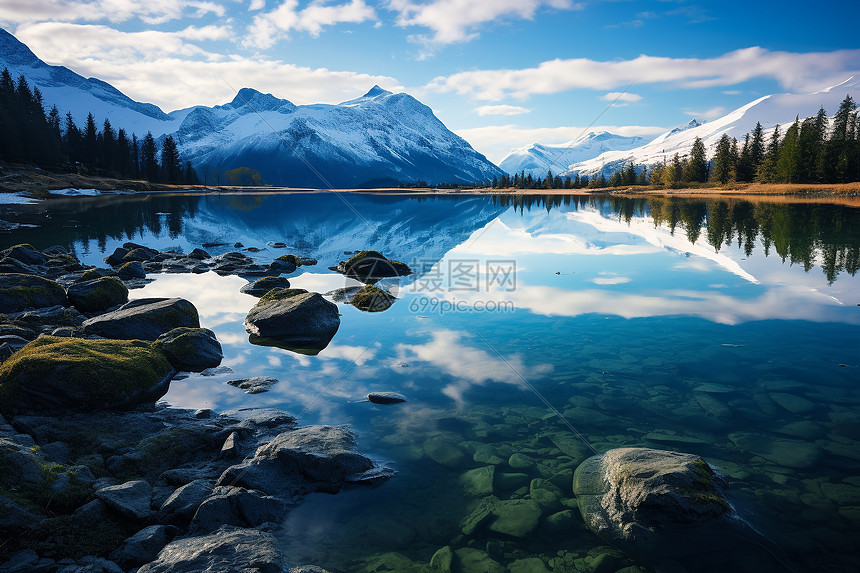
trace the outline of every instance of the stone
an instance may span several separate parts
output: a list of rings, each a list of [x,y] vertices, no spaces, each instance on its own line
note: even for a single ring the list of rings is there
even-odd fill
[[[547,516],[544,520],[544,526],[549,531],[555,533],[569,531],[574,525],[576,518],[576,513],[570,509],[566,509]]]
[[[284,556],[280,553],[278,541],[273,534],[256,529],[239,528],[230,526],[224,526],[209,535],[183,538],[172,542],[162,549],[155,561],[143,565],[136,573],[197,573],[205,571],[254,571],[254,573],[282,573],[284,568]]]
[[[794,414],[802,414],[810,412],[815,408],[815,404],[811,401],[793,394],[776,392],[772,392],[768,394],[774,402],[786,410]]]
[[[373,285],[366,285],[352,295],[350,303],[360,310],[368,312],[381,312],[390,308],[398,298],[387,291]]]
[[[550,509],[557,509],[560,504],[560,500],[562,496],[562,492],[560,488],[548,480],[541,478],[535,478],[530,483],[530,498],[538,503],[543,507]]]
[[[5,496],[0,495],[0,532],[5,532],[19,534],[22,530],[26,530],[31,528],[42,521],[44,517],[37,515],[19,503]]]
[[[280,276],[267,276],[248,283],[241,288],[240,292],[257,297],[261,297],[268,293],[271,289],[286,289],[290,288],[290,283],[288,279]]]
[[[450,546],[444,546],[435,552],[431,558],[429,564],[431,570],[435,573],[452,573],[452,567],[454,559],[454,552]]]
[[[495,481],[498,488],[502,490],[514,490],[529,484],[530,478],[527,474],[521,473],[497,472]]]
[[[78,525],[82,527],[92,527],[96,526],[102,522],[107,518],[109,506],[100,499],[95,499],[91,501],[75,510],[72,517],[73,521]]]
[[[461,467],[466,460],[466,455],[456,444],[444,438],[438,437],[434,437],[425,441],[423,447],[424,451],[432,460],[441,465],[452,467]]]
[[[121,264],[125,255],[129,252],[129,250],[121,247],[117,247],[112,253],[103,259],[107,264],[111,266],[115,266]]]
[[[45,255],[36,249],[31,244],[18,244],[0,251],[0,258],[11,258],[26,264],[40,266],[45,265],[47,261]]]
[[[513,499],[515,500],[500,500],[493,508],[492,512],[495,518],[489,525],[490,530],[514,537],[521,538],[525,537],[537,528],[542,511],[540,505],[534,500]]]
[[[268,522],[279,523],[285,515],[284,506],[280,500],[260,492],[239,487],[223,486],[214,488],[212,495],[205,499],[198,508],[192,520],[192,526],[195,531],[213,531],[224,525],[232,525],[242,527],[256,527]]]
[[[67,295],[70,303],[81,312],[87,313],[100,312],[122,304],[128,301],[128,288],[118,279],[111,277],[103,277],[92,280],[75,283],[68,288]]]
[[[377,466],[372,460],[358,453],[354,434],[344,427],[330,426],[309,426],[281,433],[256,451],[254,457],[225,470],[218,481],[218,485],[241,486],[259,490],[272,495],[281,495],[287,498],[315,491],[334,493],[347,485],[380,483],[393,475],[390,469]]]
[[[456,559],[458,564],[457,571],[464,573],[506,573],[505,567],[494,560],[485,552],[474,548],[463,547],[455,551]]]
[[[217,367],[221,363],[223,356],[222,348],[215,335],[210,329],[202,328],[177,327],[159,336],[153,346],[164,354],[173,367],[178,370],[190,372],[200,372],[209,368]]]
[[[802,441],[776,438],[769,435],[743,432],[729,434],[729,438],[737,447],[751,452],[775,464],[790,468],[797,468],[801,469],[813,467],[817,464],[822,454],[822,450],[816,444]]]
[[[227,384],[243,389],[248,394],[256,394],[269,391],[271,387],[279,382],[279,380],[275,378],[263,376],[258,376],[249,378],[233,380],[228,381]]]
[[[144,480],[134,480],[118,485],[101,488],[95,492],[97,497],[111,507],[127,517],[140,521],[150,516],[150,500],[152,493],[152,487]]]
[[[197,479],[176,489],[161,506],[159,512],[159,520],[163,522],[180,525],[188,525],[200,505],[213,491],[213,484],[204,479]]]
[[[0,312],[5,314],[23,311],[27,309],[50,307],[67,304],[66,290],[54,281],[39,276],[28,274],[6,273],[0,273]]]
[[[85,320],[82,326],[87,335],[93,334],[112,339],[134,339],[154,341],[161,335],[179,327],[200,328],[198,313],[194,305],[185,299],[177,298],[147,298],[132,301],[113,311]]]
[[[145,528],[125,540],[120,548],[111,553],[110,559],[125,568],[135,567],[154,560],[163,547],[172,539],[178,530],[172,526],[162,525],[153,525]]]
[[[375,404],[380,404],[387,405],[406,402],[407,398],[403,395],[395,392],[372,392],[367,395],[367,400]]]
[[[141,262],[137,261],[133,261],[131,262],[127,262],[121,265],[117,270],[117,276],[123,280],[140,279],[146,278],[146,272]]]
[[[239,456],[238,443],[238,435],[235,431],[230,433],[230,434],[224,442],[218,455],[218,459],[233,459]]]
[[[377,251],[368,250],[360,252],[345,262],[339,262],[336,268],[338,272],[362,282],[371,284],[383,278],[402,276],[411,274],[412,270],[406,264],[388,259]]]
[[[495,470],[495,466],[492,465],[470,470],[460,475],[458,481],[466,495],[480,497],[488,495],[493,492],[493,487]]]
[[[82,411],[110,408],[117,409],[154,401],[165,394],[174,370],[161,353],[151,348],[149,344],[141,341],[94,340],[45,336],[30,343],[0,366],[0,395],[5,396],[0,408],[7,410],[45,412]]]
[[[300,289],[274,289],[261,298],[259,302],[250,310],[244,322],[246,330],[250,333],[261,338],[275,339],[280,342],[302,348],[322,349],[327,346],[340,326],[340,318],[336,305],[326,300],[318,293],[313,293]]]
[[[550,573],[542,559],[534,557],[536,558],[532,558],[518,559],[509,564],[508,569],[509,573]]]
[[[187,258],[198,260],[205,260],[211,258],[211,255],[206,251],[202,249],[198,248],[194,248],[191,252],[186,255]]]
[[[515,453],[510,456],[508,461],[508,465],[513,469],[518,470],[526,470],[531,468],[535,466],[535,461],[530,457],[524,454],[520,453]]]

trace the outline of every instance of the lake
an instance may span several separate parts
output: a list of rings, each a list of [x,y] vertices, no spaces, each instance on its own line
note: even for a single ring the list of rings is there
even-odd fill
[[[679,198],[628,198],[609,196],[305,194],[129,195],[58,199],[33,205],[0,205],[0,219],[35,225],[3,234],[3,247],[26,241],[41,249],[57,243],[73,250],[85,263],[106,266],[102,259],[127,240],[163,250],[202,247],[213,255],[250,247],[262,249],[250,255],[264,262],[289,252],[320,261],[288,275],[292,286],[322,293],[360,284],[328,269],[360,250],[373,249],[410,265],[416,274],[380,283],[399,298],[387,311],[369,313],[341,303],[341,326],[332,341],[316,355],[251,344],[241,322],[257,299],[239,292],[246,279],[214,274],[161,274],[130,297],[180,296],[191,300],[223,346],[225,372],[173,381],[164,401],[182,408],[279,407],[297,416],[301,424],[347,424],[358,434],[360,450],[396,469],[396,475],[381,487],[313,495],[287,515],[279,536],[291,563],[313,563],[332,571],[425,571],[439,549],[450,547],[459,571],[636,571],[728,571],[847,571],[860,569],[860,254],[860,208],[837,204]],[[729,481],[732,505],[757,535],[717,535],[658,553],[623,555],[585,528],[571,490],[572,471],[587,457],[626,445],[700,454]],[[511,500],[527,500],[540,514],[511,510],[503,524],[479,519],[482,506],[522,507]],[[280,380],[267,393],[248,394],[226,381],[266,375]],[[405,394],[407,403],[377,406],[363,399],[372,390]]]

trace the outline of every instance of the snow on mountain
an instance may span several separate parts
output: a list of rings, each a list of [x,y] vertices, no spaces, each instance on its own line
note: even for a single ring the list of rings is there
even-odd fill
[[[166,113],[155,105],[136,102],[105,82],[92,78],[86,79],[64,67],[46,65],[10,33],[0,29],[0,68],[7,67],[15,79],[22,75],[42,92],[46,108],[56,104],[61,114],[69,112],[80,127],[91,111],[99,125],[108,117],[115,129],[120,127],[140,137],[150,130],[157,139],[172,134],[177,140],[182,159],[192,161],[201,179],[208,183],[225,183],[223,172],[239,167],[255,168],[272,185],[321,188],[376,187],[423,180],[429,183],[489,181],[504,173],[436,118],[431,109],[405,93],[393,94],[376,85],[362,97],[334,105],[324,104],[297,106],[286,100],[248,88],[240,90],[231,102],[213,107],[197,106]]]
[[[548,170],[558,173],[566,170],[573,164],[596,157],[605,152],[615,150],[626,151],[642,145],[647,141],[643,138],[638,136],[628,137],[614,134],[604,131],[588,132],[584,137],[565,143],[553,145],[547,145],[535,143],[528,146],[512,150],[500,163],[500,169],[512,175],[523,171],[535,177],[545,177]]]
[[[822,106],[828,114],[833,115],[846,95],[850,94],[856,101],[860,95],[860,80],[850,78],[841,84],[810,94],[796,94],[788,93],[763,96],[713,121],[701,124],[695,120],[684,126],[670,130],[644,145],[625,151],[609,151],[590,159],[580,161],[570,166],[565,175],[573,174],[594,175],[602,172],[607,176],[631,162],[637,165],[654,165],[670,160],[676,152],[681,156],[688,154],[696,137],[703,139],[708,156],[712,156],[723,133],[742,141],[745,135],[753,130],[757,122],[761,123],[767,138],[776,125],[780,125],[782,135],[797,116],[802,119],[816,115]]]

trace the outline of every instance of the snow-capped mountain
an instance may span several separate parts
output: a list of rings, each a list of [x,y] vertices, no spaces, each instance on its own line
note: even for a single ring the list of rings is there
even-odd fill
[[[642,145],[647,142],[644,138],[637,136],[622,136],[604,131],[588,132],[584,137],[566,143],[551,145],[536,143],[513,150],[501,161],[500,166],[502,170],[512,175],[518,173],[524,172],[535,177],[545,177],[549,170],[556,174],[565,171],[573,164],[596,157],[605,152],[615,150],[629,150]]]
[[[725,134],[742,142],[745,135],[753,130],[757,122],[761,123],[767,138],[776,125],[780,125],[782,135],[796,117],[802,119],[816,115],[822,106],[831,117],[849,93],[856,101],[860,96],[860,80],[850,78],[841,84],[810,94],[795,94],[789,93],[768,95],[757,99],[737,109],[718,119],[704,123],[693,120],[683,126],[670,130],[644,145],[625,151],[608,151],[596,157],[570,165],[565,174],[595,175],[601,172],[607,176],[629,163],[651,166],[670,160],[676,152],[681,156],[688,154],[696,137],[702,139],[709,157],[713,155],[719,139]]]
[[[105,82],[92,78],[86,79],[64,67],[46,65],[10,33],[0,29],[0,68],[7,67],[15,79],[22,75],[42,92],[46,109],[55,104],[63,115],[69,111],[80,127],[90,111],[100,125],[106,117],[116,129],[121,127],[142,137],[149,130],[157,138],[173,135],[177,139],[182,159],[192,161],[201,179],[209,183],[224,182],[220,175],[238,166],[256,169],[269,184],[297,187],[336,188],[380,186],[423,180],[429,183],[488,181],[504,173],[457,135],[448,130],[431,109],[405,93],[394,94],[375,86],[362,97],[334,105],[321,104],[297,106],[286,100],[248,88],[239,91],[232,102],[212,107],[198,106],[166,113],[153,104],[136,102]]]

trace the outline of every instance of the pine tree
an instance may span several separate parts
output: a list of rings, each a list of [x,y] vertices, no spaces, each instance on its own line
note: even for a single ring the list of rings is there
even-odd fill
[[[151,132],[148,131],[142,142],[140,156],[141,174],[147,181],[157,181],[159,177],[159,166],[156,155],[156,145]]]
[[[710,181],[724,184],[728,183],[733,177],[735,167],[732,155],[732,146],[730,138],[727,134],[723,134],[720,139],[717,145],[714,157],[714,165],[710,175]]]
[[[787,183],[797,182],[798,176],[798,139],[800,128],[800,122],[798,117],[795,122],[789,127],[783,140],[780,146],[779,157],[777,162],[776,177],[776,182]]]
[[[689,161],[684,172],[684,181],[693,183],[706,182],[708,179],[708,167],[705,148],[702,139],[697,136],[692,146]]]
[[[756,175],[756,181],[767,183],[775,182],[777,170],[777,163],[779,155],[780,137],[780,126],[777,124],[774,128],[765,155]]]
[[[92,113],[89,113],[87,119],[83,135],[84,152],[85,156],[85,162],[92,167],[97,167],[99,155],[98,150],[98,132],[95,124],[95,120]]]
[[[856,166],[852,166],[849,161],[856,146],[856,126],[854,136],[849,139],[849,134],[852,124],[856,125],[855,111],[857,106],[849,94],[841,103],[839,108],[834,117],[832,134],[826,144],[824,171],[828,180],[834,182],[845,182],[849,180],[849,175]]]
[[[162,176],[163,180],[169,183],[181,183],[182,175],[182,165],[176,143],[172,136],[168,135],[162,143],[161,154],[161,162]]]

